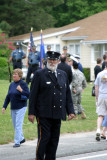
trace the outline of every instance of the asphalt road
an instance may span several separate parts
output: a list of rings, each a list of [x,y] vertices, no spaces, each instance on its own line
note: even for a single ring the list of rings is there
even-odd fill
[[[103,150],[105,151],[100,151],[88,153],[82,154],[71,156],[64,157],[58,158],[56,159],[59,160],[107,160],[107,150]]]
[[[95,139],[95,132],[86,132],[84,133],[68,134],[64,134],[60,136],[59,147],[58,145],[57,156],[57,160],[85,160],[89,159],[94,160],[107,160],[107,142],[106,140],[102,140],[99,142],[98,143]],[[35,160],[36,148],[37,139],[32,141],[27,141],[18,148],[13,148],[13,143],[8,144],[4,145],[0,145],[0,160]],[[100,153],[101,151],[106,152],[101,154]],[[106,159],[102,159],[105,157],[106,157]],[[99,157],[97,156],[99,153]],[[94,157],[91,156],[93,155]],[[88,155],[88,159],[87,157]],[[93,158],[95,159],[92,159]],[[101,159],[98,159],[99,158]]]

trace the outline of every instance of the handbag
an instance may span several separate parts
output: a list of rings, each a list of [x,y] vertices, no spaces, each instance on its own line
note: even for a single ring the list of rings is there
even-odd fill
[[[92,96],[95,96],[95,86],[93,86],[92,89]]]

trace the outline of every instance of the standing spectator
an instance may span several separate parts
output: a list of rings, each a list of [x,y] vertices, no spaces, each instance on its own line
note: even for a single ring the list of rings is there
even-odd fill
[[[10,101],[11,105],[11,115],[14,128],[15,132],[15,138],[14,136],[15,145],[14,143],[13,147],[20,147],[20,144],[25,142],[25,140],[23,134],[23,123],[25,114],[27,107],[27,99],[29,96],[29,90],[27,85],[22,79],[21,81],[22,75],[23,73],[21,69],[15,69],[13,72],[13,78],[14,82],[11,83],[9,87],[8,93],[5,100],[2,110],[3,115],[4,114],[7,107]]]
[[[8,62],[12,61],[13,63],[13,69],[19,68],[22,69],[22,59],[27,57],[26,56],[26,55],[20,47],[20,43],[18,42],[16,42],[16,49],[14,50],[13,51],[10,58],[9,58]]]
[[[72,81],[72,72],[71,68],[66,62],[66,55],[62,54],[60,57],[61,63],[59,63],[57,68],[62,70],[66,72],[68,77],[69,83],[69,85]]]
[[[40,55],[41,54],[37,51],[36,50],[36,46],[33,46],[32,49],[32,51],[30,51],[28,57],[27,61],[27,65],[28,69],[26,81],[28,85],[29,84],[31,75],[33,72],[33,75],[35,71],[39,69]]]
[[[34,122],[35,116],[36,116],[38,128],[38,142],[36,152],[36,159],[41,160],[55,160],[56,158],[56,152],[59,140],[60,133],[61,119],[66,120],[66,112],[68,115],[68,120],[72,119],[74,116],[74,111],[71,96],[68,80],[66,73],[64,71],[57,69],[57,67],[59,60],[60,53],[52,51],[48,51],[50,52],[47,52],[47,68],[45,68],[41,70],[36,71],[31,85],[31,89],[29,101],[29,114],[28,118],[33,124]]]
[[[78,68],[78,61],[74,59],[73,62],[73,67],[74,69],[72,83],[72,90],[71,88],[73,102],[75,114],[76,114],[76,119],[78,119],[78,114],[81,114],[81,118],[84,119],[86,118],[86,116],[84,112],[84,110],[81,104],[81,95],[83,91],[83,89],[85,89],[87,85],[86,80],[84,75]]]
[[[107,129],[107,114],[105,117],[104,115],[103,123],[102,124],[103,128],[101,136],[101,138],[106,139],[106,137],[105,133]],[[107,62],[107,55],[105,55],[107,54],[103,55],[103,60],[104,60],[102,64],[102,70],[106,69],[105,68],[105,62]]]
[[[96,78],[98,73],[102,71],[101,67],[101,65],[104,71],[105,65],[105,61],[107,61],[107,55],[104,55],[103,57],[104,61],[102,64],[102,59],[101,58],[97,58],[97,64],[95,68],[94,67],[95,80]],[[106,139],[106,137],[105,133],[107,129],[107,116],[104,116],[103,122],[102,125],[103,127],[101,137],[102,139]]]
[[[107,54],[103,55],[103,60],[104,60],[102,64],[102,70],[106,69],[105,68],[105,62],[107,62],[107,55],[105,55]]]
[[[78,61],[78,69],[82,72],[83,72],[83,68],[81,63],[80,62],[80,56],[78,55],[74,55],[74,56]]]
[[[98,141],[100,141],[101,136],[100,138],[101,130],[100,132],[101,126],[105,115],[106,117],[107,113],[107,62],[105,62],[105,69],[99,73],[98,73],[97,77],[95,81],[95,87],[96,103],[96,112],[98,115],[97,124],[96,139]]]
[[[102,63],[102,59],[101,58],[97,58],[97,64],[94,69],[95,80],[96,78],[98,73],[102,71],[101,67]]]

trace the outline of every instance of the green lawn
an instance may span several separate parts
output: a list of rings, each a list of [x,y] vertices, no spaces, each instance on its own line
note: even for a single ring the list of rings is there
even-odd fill
[[[97,116],[95,112],[95,97],[92,97],[91,94],[92,86],[93,84],[88,83],[88,85],[84,92],[82,96],[82,104],[85,110],[86,116],[87,114],[87,119],[82,120],[80,116],[78,120],[64,121],[62,121],[61,133],[72,133],[86,131],[91,131],[96,129],[96,122]],[[12,122],[10,114],[10,104],[7,109],[5,114],[3,116],[1,112],[0,113],[0,144],[2,144],[10,142],[14,140],[14,132],[12,124]],[[24,122],[23,130],[24,132],[25,138],[30,140],[35,138],[37,137],[37,133],[36,120],[34,124],[30,123],[28,120],[27,111],[25,117]],[[7,93],[9,85],[9,82],[5,80],[0,80],[0,102],[1,110],[5,99],[5,97]]]

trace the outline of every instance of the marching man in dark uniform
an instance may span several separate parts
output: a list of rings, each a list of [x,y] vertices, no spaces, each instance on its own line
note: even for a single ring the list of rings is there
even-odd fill
[[[27,63],[28,71],[26,81],[28,85],[30,81],[30,77],[32,73],[33,73],[38,69],[39,69],[40,55],[41,54],[37,51],[36,50],[36,46],[33,46],[32,49],[32,51],[30,51],[28,56]]]
[[[12,59],[13,65],[13,69],[17,69],[18,68],[22,69],[22,59],[26,58],[26,55],[20,47],[20,43],[18,42],[16,42],[16,49],[12,52],[11,56],[8,61],[9,63]]]
[[[47,68],[41,69],[43,70],[38,70],[36,71],[33,79],[31,85],[31,90],[29,102],[29,106],[28,119],[33,123],[34,123],[35,115],[36,117],[38,128],[38,140],[36,152],[36,160],[55,160],[56,158],[56,152],[59,140],[61,123],[61,119],[66,121],[66,112],[68,115],[68,120],[70,120],[75,117],[74,114],[74,110],[68,80],[67,75],[64,71],[57,69],[57,66],[59,62],[59,59],[60,53],[51,51],[47,51]]]

